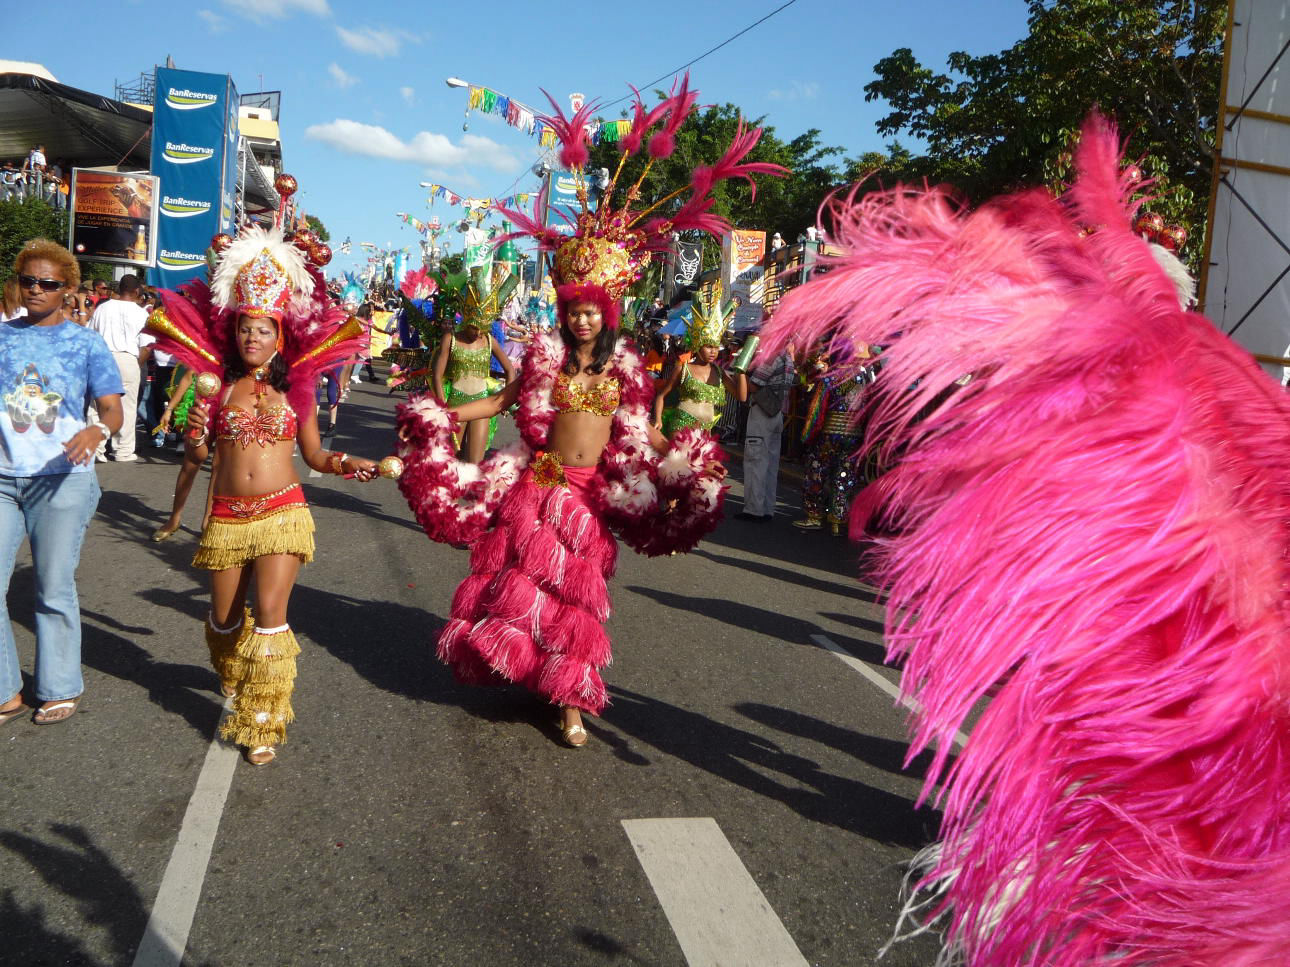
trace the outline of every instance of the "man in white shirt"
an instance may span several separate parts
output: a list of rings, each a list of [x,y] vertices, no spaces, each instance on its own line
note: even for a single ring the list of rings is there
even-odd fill
[[[87,326],[101,334],[120,371],[124,390],[122,405],[126,417],[120,429],[111,437],[115,462],[131,462],[137,460],[135,449],[137,403],[140,383],[141,361],[146,358],[144,348],[155,340],[143,331],[148,312],[138,303],[142,285],[136,276],[128,274],[121,278],[116,296],[98,305]],[[106,461],[106,440],[95,456],[100,463]]]

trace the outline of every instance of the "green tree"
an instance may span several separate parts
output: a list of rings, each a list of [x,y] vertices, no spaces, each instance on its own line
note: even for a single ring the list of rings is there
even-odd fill
[[[42,200],[30,198],[20,202],[12,200],[0,202],[0,282],[6,281],[12,273],[13,262],[23,245],[31,239],[43,237],[64,245],[68,243],[68,213],[54,208]],[[112,279],[112,267],[103,263],[78,260],[83,280]]]
[[[1186,251],[1194,258],[1199,252],[1209,190],[1227,4],[1221,0],[1059,0],[1029,0],[1029,35],[1001,53],[974,56],[959,51],[949,55],[947,74],[924,67],[908,47],[898,50],[875,65],[877,79],[864,87],[866,100],[886,100],[892,111],[878,123],[878,133],[889,136],[904,132],[924,140],[927,152],[908,166],[910,171],[954,185],[973,201],[1016,188],[1046,183],[1057,188],[1069,173],[1069,151],[1083,118],[1094,106],[1115,118],[1147,174],[1157,178],[1151,209],[1189,229],[1192,241]]]
[[[56,210],[41,200],[29,199],[25,201],[0,201],[0,279],[6,279],[11,275],[14,260],[24,244],[34,238],[47,238],[60,244],[67,244],[67,213]]]
[[[310,214],[306,214],[305,219],[308,228],[316,234],[321,242],[328,242],[330,239],[330,235],[325,225],[317,216]]]

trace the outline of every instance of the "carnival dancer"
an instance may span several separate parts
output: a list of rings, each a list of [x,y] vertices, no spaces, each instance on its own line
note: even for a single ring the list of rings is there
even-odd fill
[[[471,573],[454,595],[450,619],[438,638],[438,653],[463,683],[519,683],[561,707],[559,725],[565,743],[578,748],[588,741],[581,713],[600,714],[608,699],[600,671],[610,660],[610,643],[602,626],[611,609],[606,584],[617,558],[614,532],[638,552],[654,555],[690,549],[719,522],[724,491],[720,448],[701,427],[689,427],[667,442],[649,422],[652,386],[639,357],[618,334],[622,296],[652,252],[666,250],[673,228],[721,231],[725,222],[710,213],[709,189],[717,180],[783,171],[778,166],[740,162],[756,144],[761,131],[739,128],[734,144],[715,166],[694,173],[692,198],[667,220],[632,210],[641,182],[628,189],[622,207],[613,207],[622,164],[594,211],[588,208],[584,169],[588,158],[585,125],[595,105],[589,104],[567,119],[554,103],[555,116],[546,119],[563,142],[561,160],[578,178],[581,209],[572,237],[547,229],[540,198],[535,218],[508,211],[505,216],[554,255],[559,331],[533,341],[519,381],[494,396],[452,410],[425,396],[399,407],[404,472],[400,485],[419,521],[433,539],[472,544]],[[461,420],[486,418],[517,402],[521,441],[474,466],[451,460],[451,435]],[[653,128],[651,159],[670,155],[675,132],[695,108],[687,77],[678,91],[647,113],[637,98],[633,127],[620,143],[624,163]]]
[[[803,518],[793,522],[796,527],[806,530],[822,529],[826,520],[833,536],[840,536],[854,495],[864,481],[864,463],[855,455],[860,446],[862,431],[859,423],[865,388],[872,377],[870,368],[849,372],[839,372],[830,369],[827,355],[819,359],[822,368],[814,372],[814,385],[801,436],[807,452],[802,490]],[[871,358],[868,350],[863,348],[854,356],[857,360]]]
[[[490,326],[520,280],[499,262],[491,266],[477,266],[471,269],[469,280],[459,289],[461,318],[454,332],[445,332],[436,353],[433,374],[433,388],[436,398],[453,407],[491,395],[515,379],[514,367],[500,344],[490,332]],[[494,416],[487,420],[466,421],[459,442],[462,458],[469,463],[479,463],[494,438],[498,418]],[[504,380],[492,378],[490,364],[494,359],[502,366]],[[441,293],[448,287],[441,284]]]
[[[1184,311],[1174,281],[1130,225],[1142,171],[1122,164],[1116,131],[1096,116],[1085,124],[1075,154],[1077,178],[1059,199],[1041,189],[998,199],[972,212],[942,189],[899,189],[835,201],[831,212],[841,256],[823,259],[828,271],[785,297],[763,336],[763,353],[775,353],[790,337],[826,342],[837,368],[859,367],[853,346],[883,346],[867,441],[900,460],[855,499],[852,531],[881,511],[887,525],[877,547],[876,576],[888,592],[886,637],[892,658],[903,658],[902,689],[915,717],[910,755],[934,747],[924,786],[944,812],[938,842],[923,858],[907,913],[922,911],[945,932],[940,962],[972,967],[1285,964],[1290,945],[1290,554],[1290,397],[1207,318]],[[960,728],[969,734],[951,766],[950,757]]]
[[[732,377],[717,365],[717,359],[736,307],[734,302],[723,308],[721,304],[722,288],[719,281],[710,291],[706,299],[701,296],[692,302],[691,318],[687,323],[687,343],[692,356],[688,359],[681,359],[668,376],[657,384],[654,403],[654,424],[668,437],[687,426],[700,426],[706,431],[712,431],[721,417],[721,409],[728,395],[743,403],[747,398],[747,377],[741,372]],[[676,406],[664,408],[665,398],[676,390],[679,398]]]
[[[203,461],[198,458],[198,450],[183,444],[183,435],[188,426],[187,419],[188,411],[195,399],[194,378],[192,371],[184,365],[174,367],[169,398],[157,429],[161,432],[173,431],[181,435],[181,445],[184,455],[177,475],[170,516],[152,535],[152,542],[164,542],[177,532],[181,523],[182,512]]]
[[[313,523],[291,458],[296,445],[310,469],[368,481],[377,475],[376,462],[322,449],[312,398],[319,371],[353,354],[360,329],[343,308],[330,303],[321,274],[279,230],[250,227],[222,249],[209,288],[204,280],[188,284],[180,293],[162,291],[164,308],[151,316],[148,326],[163,346],[203,376],[222,371],[224,385],[216,403],[201,394],[188,411],[187,447],[198,464],[214,445],[213,499],[193,565],[211,571],[212,606],[206,625],[207,644],[224,693],[233,697],[233,712],[220,727],[224,738],[244,747],[247,761],[258,766],[272,761],[293,717],[290,701],[299,647],[287,621],[287,603],[300,567],[314,557]],[[257,612],[254,621],[245,600],[254,581]]]

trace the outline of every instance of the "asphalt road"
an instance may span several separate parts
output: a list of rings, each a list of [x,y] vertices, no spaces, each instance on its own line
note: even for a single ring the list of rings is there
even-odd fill
[[[207,601],[204,577],[189,567],[206,479],[200,478],[181,533],[160,546],[147,540],[168,506],[179,457],[141,442],[139,463],[98,466],[104,494],[84,547],[79,577],[87,690],[79,712],[65,724],[39,728],[22,719],[0,727],[0,964],[85,965],[194,965],[428,964],[459,965],[867,965],[891,934],[905,862],[933,837],[938,815],[915,807],[920,765],[904,771],[904,718],[889,695],[820,644],[822,636],[890,682],[896,674],[881,666],[881,607],[857,581],[854,554],[843,539],[793,529],[797,494],[786,484],[779,515],[768,525],[727,520],[694,554],[650,560],[624,550],[613,585],[611,703],[582,751],[561,745],[551,709],[520,690],[461,688],[434,658],[432,644],[468,555],[425,539],[393,484],[303,477],[318,529],[319,560],[303,570],[289,612],[302,646],[293,726],[275,764],[255,770],[213,739],[222,706],[200,632]],[[393,398],[364,383],[342,410],[335,446],[376,458],[391,450]],[[32,574],[23,548],[8,597],[25,673],[33,660]],[[931,964],[936,944],[926,937],[899,945],[880,962],[895,967]],[[737,460],[726,514],[740,508]]]

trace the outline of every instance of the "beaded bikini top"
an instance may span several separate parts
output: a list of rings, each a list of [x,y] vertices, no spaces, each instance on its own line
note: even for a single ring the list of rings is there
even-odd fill
[[[280,441],[292,440],[296,437],[298,425],[294,412],[286,405],[277,402],[261,411],[249,411],[235,405],[227,404],[220,409],[216,424],[217,439],[236,441],[245,449],[253,442],[262,447],[270,446]]]
[[[681,400],[690,402],[720,406],[725,402],[725,386],[720,382],[715,385],[699,380],[686,363],[679,393]]]
[[[445,373],[445,380],[454,381],[470,377],[486,378],[490,376],[492,349],[491,340],[479,349],[465,349],[454,339],[449,350],[449,358]]]
[[[619,405],[620,397],[619,381],[615,378],[609,378],[589,388],[585,389],[572,381],[566,373],[561,372],[556,378],[551,397],[553,403],[558,412],[585,412],[606,417],[613,416]]]

